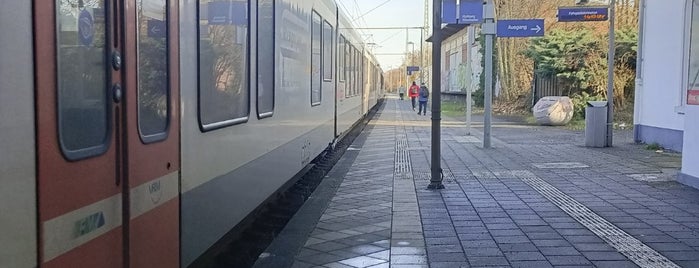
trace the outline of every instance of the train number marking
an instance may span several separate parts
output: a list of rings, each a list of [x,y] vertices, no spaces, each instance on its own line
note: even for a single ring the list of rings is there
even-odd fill
[[[75,227],[75,238],[85,235],[94,231],[105,225],[105,221],[103,212],[99,212],[95,213],[77,221],[76,220]]]

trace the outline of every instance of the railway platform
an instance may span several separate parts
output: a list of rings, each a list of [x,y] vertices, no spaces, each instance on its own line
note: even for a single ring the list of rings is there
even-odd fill
[[[616,135],[614,148],[596,149],[583,147],[584,139],[579,132],[559,128],[532,126],[506,120],[496,120],[493,129],[493,148],[483,150],[479,123],[468,136],[462,121],[446,118],[442,121],[442,162],[445,190],[427,190],[430,174],[430,116],[416,115],[408,102],[389,97],[366,128],[326,177],[313,194],[256,262],[255,267],[393,267],[398,268],[435,267],[699,267],[699,191],[674,181],[680,162],[679,155],[646,150],[643,146],[634,144],[626,131]]]

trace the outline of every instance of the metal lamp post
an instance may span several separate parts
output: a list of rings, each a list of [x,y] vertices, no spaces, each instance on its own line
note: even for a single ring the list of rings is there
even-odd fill
[[[431,145],[431,179],[427,189],[445,189],[442,180],[441,155],[441,103],[441,45],[442,41],[441,26],[441,16],[442,10],[441,1],[433,0],[433,29],[432,42],[433,46],[432,55],[432,118]]]
[[[615,44],[615,0],[610,0],[609,31],[609,41],[608,64],[608,82],[607,95],[608,99],[607,124],[607,132],[606,147],[613,147],[613,128],[614,96],[614,72]]]

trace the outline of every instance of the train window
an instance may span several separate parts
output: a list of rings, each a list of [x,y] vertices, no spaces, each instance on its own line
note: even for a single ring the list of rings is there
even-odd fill
[[[346,80],[345,71],[345,56],[346,52],[345,45],[346,41],[344,36],[340,34],[340,38],[338,46],[338,58],[337,62],[339,78],[339,81],[343,82]]]
[[[351,65],[352,85],[349,90],[350,90],[348,95],[351,97],[354,96],[354,90],[357,85],[357,81],[356,64],[356,51],[354,47],[351,47],[350,52],[351,50],[351,60],[350,58],[351,64]]]
[[[314,11],[312,16],[311,49],[311,105],[315,106],[320,104],[322,99],[321,84],[322,83],[320,74],[321,70],[321,59],[322,55],[321,46],[321,39],[322,35],[321,20],[322,20],[319,14]]]
[[[198,5],[198,57],[199,93],[198,106],[200,126],[203,131],[207,131],[246,122],[249,114],[249,82],[248,75],[249,23],[248,19],[249,1],[216,0],[218,1],[199,0]]]
[[[358,69],[358,60],[357,62],[358,54],[358,50],[355,48],[353,48],[353,67],[352,65],[354,76],[354,81],[355,81],[351,94],[352,96],[356,96],[356,89],[359,85],[359,79],[358,81],[359,76]]]
[[[350,97],[350,92],[353,81],[353,77],[351,71],[352,58],[351,57],[351,44],[348,42],[346,42],[344,50],[345,50],[344,68],[344,72],[347,80],[347,83],[344,88],[344,93],[346,97]]]
[[[366,73],[366,68],[364,60],[363,54],[360,50],[360,53],[358,54],[358,58],[359,64],[358,62],[359,70],[359,76],[360,74],[359,82],[360,80],[359,86],[356,93],[358,95],[362,94],[366,83],[366,78],[365,71]]]
[[[168,35],[167,0],[141,0],[137,2],[138,13],[137,25],[138,87],[138,124],[142,141],[146,143],[164,140],[167,136],[167,132],[170,114],[168,62]]]
[[[362,85],[362,81],[361,76],[362,78],[361,67],[360,54],[358,49],[355,48],[355,63],[354,67],[355,71],[355,79],[356,81],[354,89],[353,87],[353,91],[352,95],[357,97],[359,90],[359,89]]]
[[[356,73],[355,71],[356,67],[355,56],[356,54],[353,46],[350,46],[349,61],[349,69],[350,69],[349,73],[351,78],[350,78],[352,82],[350,87],[348,89],[348,96],[351,97],[353,96],[354,88],[356,85]]]
[[[61,149],[65,157],[70,160],[77,160],[102,154],[107,151],[111,130],[111,125],[107,81],[107,72],[110,68],[106,61],[106,50],[105,5],[103,0],[76,3],[68,0],[57,0],[56,36],[57,46],[57,94],[58,116],[58,132]]]
[[[334,36],[333,33],[333,28],[327,20],[323,24],[323,75],[324,81],[332,81],[333,75],[332,70],[333,72],[332,63],[333,65],[332,42]]]
[[[274,0],[258,0],[257,31],[257,108],[258,118],[272,117],[275,103],[275,52],[275,18],[274,20],[275,7]]]

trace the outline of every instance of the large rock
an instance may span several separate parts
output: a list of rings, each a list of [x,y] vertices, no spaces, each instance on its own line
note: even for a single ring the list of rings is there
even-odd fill
[[[543,125],[552,125],[556,126],[565,125],[569,123],[573,117],[574,113],[574,105],[569,97],[548,96],[540,99],[532,109],[532,111],[537,123]]]

